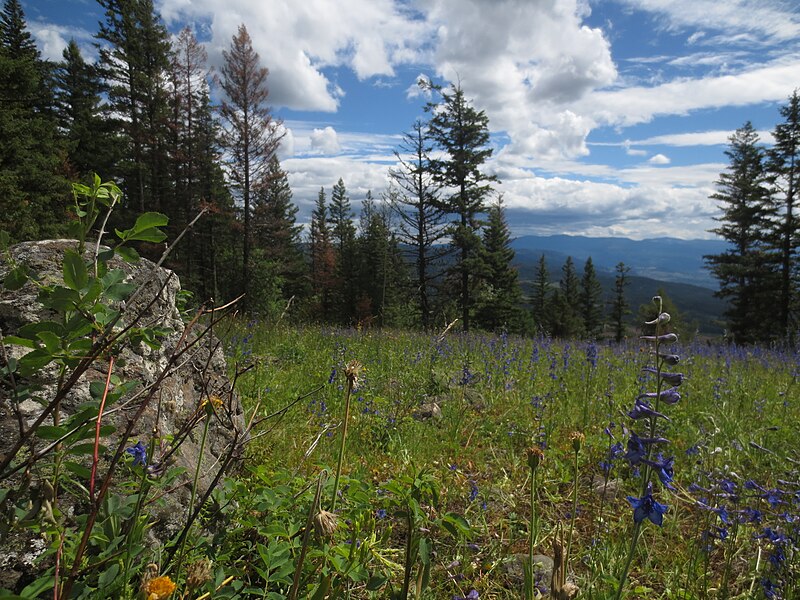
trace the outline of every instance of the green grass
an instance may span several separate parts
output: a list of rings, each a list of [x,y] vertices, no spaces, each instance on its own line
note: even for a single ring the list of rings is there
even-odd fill
[[[582,431],[587,439],[579,454],[578,509],[569,572],[585,598],[612,598],[628,550],[634,519],[625,495],[639,496],[641,484],[623,459],[614,461],[610,477],[620,489],[615,498],[603,502],[595,489],[604,481],[601,466],[611,443],[627,441],[623,426],[644,433],[626,414],[638,394],[654,388],[640,370],[649,360],[648,347],[634,339],[624,346],[601,344],[595,369],[586,361],[587,344],[448,333],[440,343],[435,336],[396,331],[270,328],[237,322],[229,338],[232,369],[253,365],[237,382],[246,407],[262,416],[276,414],[256,428],[245,464],[259,475],[243,478],[251,495],[279,483],[298,499],[296,519],[304,520],[316,476],[336,465],[345,381],[344,366],[356,359],[367,369],[354,398],[344,464],[345,492],[336,510],[341,511],[339,538],[309,553],[303,568],[310,590],[316,580],[349,578],[347,571],[331,563],[331,547],[356,540],[375,551],[356,562],[371,575],[380,574],[390,582],[372,591],[358,577],[337,589],[351,597],[387,597],[400,588],[407,530],[402,502],[393,486],[412,485],[420,471],[433,480],[437,494],[420,500],[431,549],[429,598],[449,598],[476,589],[482,598],[520,598],[522,589],[512,557],[526,553],[530,512],[527,447],[542,444],[545,457],[539,470],[538,505],[540,532],[536,551],[550,556],[557,527],[569,528],[574,487],[571,431]],[[768,526],[798,540],[799,497],[785,494],[774,508],[761,488],[798,492],[797,438],[800,409],[795,392],[797,357],[791,354],[701,346],[678,348],[686,381],[681,387],[682,401],[665,409],[671,420],[660,431],[671,442],[662,449],[675,457],[674,492],[656,483],[656,498],[670,506],[662,529],[645,523],[628,581],[627,598],[763,598],[761,578],[772,578],[797,592],[797,558],[789,553],[779,573],[768,559],[775,545],[758,536]],[[419,420],[415,414],[433,401],[441,408],[441,419]],[[745,508],[763,512],[762,523],[733,523]],[[463,531],[442,518],[459,514],[470,526]],[[286,520],[288,513],[267,510],[262,519]],[[725,481],[736,486],[736,498],[724,495]],[[271,590],[285,594],[286,585],[276,581]],[[258,577],[242,566],[241,579]],[[727,526],[718,507],[725,507],[730,517]],[[284,411],[295,399],[316,390]],[[744,487],[752,479],[760,488]]]

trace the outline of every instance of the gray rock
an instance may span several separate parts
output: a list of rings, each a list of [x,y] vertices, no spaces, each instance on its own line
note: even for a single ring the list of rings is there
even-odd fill
[[[142,441],[146,446],[154,435],[162,442],[149,462],[156,463],[170,447],[168,440],[186,433],[185,439],[165,463],[187,469],[169,488],[162,505],[153,504],[150,517],[156,522],[148,533],[153,543],[161,543],[179,531],[186,522],[192,477],[200,463],[199,495],[207,489],[232,447],[239,453],[246,436],[241,403],[226,374],[226,362],[218,341],[209,335],[199,340],[195,330],[183,337],[185,326],[175,302],[181,285],[176,275],[143,258],[134,265],[115,258],[108,266],[124,270],[127,281],[145,286],[141,294],[122,308],[121,327],[134,323],[163,330],[159,348],[126,342],[114,350],[117,362],[112,372],[123,381],[138,380],[140,385],[104,412],[102,425],[113,425],[117,431],[101,440],[107,449],[98,463],[98,482],[104,477],[122,432],[127,428],[144,402],[144,411],[134,425],[127,446]],[[39,390],[15,409],[8,387],[0,385],[0,461],[9,454],[19,440],[19,417],[28,428],[54,396],[58,377],[54,366],[41,369],[34,378]],[[0,530],[0,587],[15,589],[32,576],[31,570],[47,568],[48,564],[33,564],[40,552],[41,538],[17,525],[7,532]],[[38,300],[38,288],[30,281],[16,292],[0,288],[0,329],[4,336],[14,335],[24,324],[45,320],[60,320],[60,316],[44,308]],[[70,239],[20,243],[9,250],[14,264],[25,264],[42,284],[62,283],[62,259],[65,249],[77,247]],[[60,403],[60,423],[91,399],[89,388],[91,381],[105,382],[109,366],[107,358],[97,359]],[[0,482],[0,488],[10,489],[16,504],[27,502],[48,508],[43,483],[36,474],[47,469],[33,469],[29,476],[16,475]],[[62,491],[59,495],[56,516],[69,523],[73,514],[86,511],[87,497],[78,498]],[[223,400],[211,418],[204,451],[200,452],[204,413],[203,402],[212,397]],[[14,510],[9,499],[0,505],[0,529]],[[28,348],[5,344],[8,358],[17,358],[29,352]],[[0,257],[0,280],[4,279],[11,267],[5,257]],[[153,395],[148,392],[167,368],[167,374]],[[49,442],[36,439],[34,449],[40,451]],[[176,359],[170,356],[197,342]],[[31,450],[27,443],[20,452],[28,456]],[[52,417],[43,423],[52,426]],[[88,456],[82,464],[91,464]],[[0,365],[6,364],[0,354]]]

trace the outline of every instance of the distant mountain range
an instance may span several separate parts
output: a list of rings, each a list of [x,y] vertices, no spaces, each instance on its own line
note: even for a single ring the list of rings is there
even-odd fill
[[[551,236],[523,236],[515,239],[512,243],[518,257],[526,262],[534,255],[536,261],[543,252],[548,257],[562,262],[570,255],[580,267],[591,256],[596,269],[612,271],[618,262],[624,262],[630,269],[630,274],[667,282],[684,283],[716,290],[719,286],[705,266],[703,255],[722,253],[726,248],[726,242],[719,240],[684,240],[672,238],[658,238],[639,241],[625,238],[594,238],[579,236],[555,235]]]
[[[516,254],[514,263],[519,269],[520,279],[524,292],[529,295],[540,256],[544,254],[551,280],[556,281],[561,277],[561,268],[568,256],[572,256],[578,276],[582,275],[584,263],[590,255],[607,299],[611,299],[615,276],[614,268],[620,261],[630,268],[626,296],[633,312],[632,321],[640,305],[648,302],[661,289],[673,300],[687,322],[695,322],[700,332],[706,334],[720,334],[723,330],[721,322],[726,303],[712,295],[718,287],[716,281],[704,267],[703,255],[722,253],[726,247],[725,242],[714,240],[683,240],[671,238],[660,238],[637,241],[625,238],[593,238],[578,236],[557,235],[553,236],[523,236],[511,242]]]

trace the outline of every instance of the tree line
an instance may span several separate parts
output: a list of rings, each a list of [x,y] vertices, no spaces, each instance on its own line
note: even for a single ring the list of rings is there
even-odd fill
[[[57,64],[43,60],[28,30],[19,0],[5,0],[0,22],[0,132],[6,142],[0,151],[0,225],[16,241],[62,236],[67,229],[70,181],[86,179],[95,172],[120,184],[126,199],[110,226],[121,225],[145,210],[168,215],[170,240],[187,230],[180,244],[171,250],[169,263],[199,302],[223,302],[244,293],[247,311],[273,319],[284,316],[323,323],[440,328],[458,317],[461,327],[556,335],[598,337],[609,322],[614,338],[621,339],[628,310],[625,294],[627,268],[620,263],[613,298],[606,303],[590,258],[579,277],[571,257],[564,263],[560,281],[553,281],[542,256],[528,299],[521,290],[502,196],[492,188],[498,181],[483,168],[492,154],[487,115],[475,109],[458,84],[445,89],[428,83],[433,100],[426,107],[427,118],[415,121],[399,145],[387,190],[377,199],[368,191],[357,216],[342,178],[329,189],[320,188],[307,232],[297,222],[291,187],[277,155],[284,129],[269,107],[268,70],[262,66],[244,24],[233,37],[218,74],[212,76],[204,49],[188,27],[171,39],[149,0],[98,0],[105,13],[95,37],[99,55],[96,63],[87,62],[73,39]],[[215,107],[211,100],[212,86],[219,86],[221,102]],[[157,256],[164,248],[144,246],[141,252]]]

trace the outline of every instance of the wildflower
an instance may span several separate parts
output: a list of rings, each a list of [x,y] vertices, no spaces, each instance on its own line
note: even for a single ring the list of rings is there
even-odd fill
[[[469,482],[471,487],[470,492],[469,498],[469,502],[473,502],[477,497],[479,492],[479,488],[474,480],[470,480]]]
[[[657,397],[662,401],[670,405],[675,404],[681,399],[681,395],[674,386],[658,393],[654,392],[650,392],[641,394],[637,397],[637,400],[646,399],[653,399]]]
[[[657,318],[650,321],[645,322],[645,325],[651,325],[665,324],[670,321],[670,317],[669,313],[663,312],[657,316]]]
[[[665,415],[652,409],[649,403],[639,399],[635,401],[634,407],[627,413],[631,418],[636,420],[644,418],[659,417],[669,421],[670,419]]]
[[[664,485],[669,489],[674,489],[671,483],[673,481],[674,473],[673,467],[674,457],[671,457],[667,459],[657,462],[646,460],[647,459],[641,461],[654,469],[662,484]]]
[[[144,587],[146,600],[164,600],[170,596],[175,590],[177,586],[168,576],[162,576],[149,580]]]
[[[648,488],[648,492],[640,498],[629,496],[626,498],[634,509],[634,523],[639,524],[646,518],[656,525],[662,526],[663,522],[663,516],[668,509],[667,505],[661,504],[654,499]]]
[[[640,438],[635,432],[631,432],[631,436],[627,443],[627,452],[624,457],[633,466],[643,462],[647,455],[647,446],[658,443],[668,443],[667,439],[659,437],[655,438]]]
[[[453,595],[453,600],[479,600],[479,596],[478,592],[473,588],[467,595],[463,597],[458,595]]]
[[[376,511],[376,516],[378,519],[382,519],[386,518],[387,514],[387,513],[386,509],[381,508]]]
[[[643,370],[647,372],[658,373],[659,377],[670,385],[673,386],[677,386],[681,385],[684,379],[684,373],[674,373],[661,371],[660,373],[655,369],[651,367],[645,367]]]
[[[126,449],[127,453],[133,456],[134,459],[133,464],[134,467],[140,464],[144,467],[148,466],[147,465],[147,458],[146,454],[147,450],[143,443],[139,440],[136,445]]]

